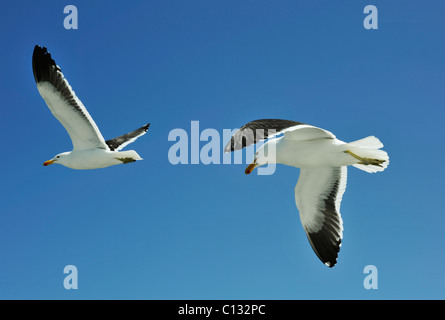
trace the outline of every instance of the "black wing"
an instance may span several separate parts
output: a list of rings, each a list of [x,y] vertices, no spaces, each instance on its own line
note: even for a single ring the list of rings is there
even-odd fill
[[[243,126],[233,135],[231,139],[226,146],[224,150],[225,153],[232,151],[239,150],[250,145],[266,139],[281,132],[282,130],[299,125],[301,125],[304,123],[289,120],[273,119],[262,119],[258,120],[252,121]]]
[[[147,132],[150,125],[150,122],[142,127],[131,132],[118,137],[113,139],[107,140],[106,143],[112,152],[113,151],[118,151],[123,148],[127,145],[133,142],[138,138],[143,135]]]
[[[32,61],[33,71],[38,90],[44,100],[52,113],[64,127],[70,136],[73,144],[74,149],[80,150],[85,149],[99,148],[106,149],[107,147],[103,138],[97,126],[83,104],[78,98],[66,79],[46,48],[36,45],[33,52]]]
[[[347,166],[342,167],[324,168],[305,168],[300,170],[300,175],[295,190],[295,199],[300,214],[300,218],[308,239],[314,251],[321,261],[329,267],[333,267],[336,263],[341,244],[341,240],[343,235],[343,226],[340,211],[341,200],[346,188],[347,180]]]

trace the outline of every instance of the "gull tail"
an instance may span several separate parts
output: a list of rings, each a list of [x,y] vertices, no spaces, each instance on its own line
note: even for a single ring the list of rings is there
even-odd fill
[[[389,157],[386,151],[379,149],[383,147],[383,145],[379,139],[373,136],[371,136],[355,141],[351,142],[346,145],[348,150],[344,151],[355,158],[357,162],[353,166],[364,171],[371,173],[380,172],[385,170],[389,164]]]
[[[136,151],[132,150],[127,150],[129,151],[125,151],[117,152],[117,155],[114,156],[115,159],[120,161],[125,164],[135,162],[138,160],[143,160]]]

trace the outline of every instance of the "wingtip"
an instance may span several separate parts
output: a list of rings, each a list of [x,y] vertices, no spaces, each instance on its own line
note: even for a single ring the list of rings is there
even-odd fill
[[[51,69],[55,67],[56,72],[61,70],[56,64],[45,46],[42,47],[36,44],[33,51],[32,60],[32,64],[33,72],[36,83],[47,80],[50,77]]]
[[[43,48],[38,45],[35,45],[33,52],[32,59],[32,65],[34,78],[37,84],[39,81],[39,76],[37,68],[38,68],[38,60],[40,60],[44,53],[46,48]]]
[[[226,145],[224,149],[223,153],[229,153],[233,151],[234,151],[234,145],[233,136],[228,143]]]
[[[38,45],[35,45],[34,48],[34,52],[41,50],[45,51],[46,49],[46,47],[42,47]]]
[[[38,58],[44,56],[42,55],[48,54],[51,58],[51,56],[48,51],[46,47],[44,46],[42,47],[38,45],[35,45],[33,52],[33,61]]]
[[[332,268],[336,265],[337,261],[336,260],[332,262],[326,261],[328,262],[324,262],[324,263],[327,267]]]

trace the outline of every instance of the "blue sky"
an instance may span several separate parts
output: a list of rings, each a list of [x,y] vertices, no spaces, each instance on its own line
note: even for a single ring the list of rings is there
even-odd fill
[[[1,4],[0,23],[2,49],[0,53],[0,133],[2,137],[0,200],[0,299],[443,299],[445,253],[443,186],[445,74],[444,2],[399,1],[174,1],[74,1],[64,4],[59,1],[8,1]],[[299,174],[298,169],[279,165],[273,176],[244,175],[245,164],[173,165],[168,161],[169,132],[178,127],[190,133],[190,121],[199,121],[201,130],[212,128],[219,131],[237,128],[250,121],[263,118],[280,118],[308,123],[330,130],[342,141],[352,141],[371,135],[379,136],[391,158],[390,166],[385,172],[371,175],[351,167],[341,209],[344,225],[344,238],[337,265],[332,270],[321,263],[311,249],[299,220],[293,191]],[[35,87],[31,64],[32,49],[37,44],[47,47],[107,140],[151,122],[150,132],[131,145],[145,161],[98,170],[78,171],[59,166],[42,167],[43,162],[72,147],[67,133],[51,114]],[[364,7],[370,3],[378,8],[378,31],[363,28]],[[75,5],[78,10],[78,30],[66,30],[63,26],[65,4]],[[65,265],[78,267],[78,290],[66,290],[63,285]],[[367,264],[378,268],[378,290],[366,290],[363,284]]]

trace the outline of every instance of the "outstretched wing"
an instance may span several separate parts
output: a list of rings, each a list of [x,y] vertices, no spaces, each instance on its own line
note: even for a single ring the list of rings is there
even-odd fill
[[[45,47],[42,48],[36,45],[33,52],[32,63],[34,76],[37,86],[39,92],[53,114],[65,128],[69,135],[72,141],[74,149],[79,150],[98,148],[109,149],[103,137],[94,121],[82,103],[77,97],[66,79]]]
[[[295,196],[296,204],[299,210],[301,222],[313,249],[321,261],[329,267],[333,267],[336,263],[341,244],[343,233],[342,219],[340,213],[340,206],[342,198],[346,188],[347,180],[347,166],[341,167],[311,168],[301,168],[299,180],[295,188]]]
[[[133,142],[138,138],[143,135],[147,132],[150,125],[151,124],[146,124],[146,125],[129,133],[123,135],[113,139],[107,140],[106,143],[111,151],[118,151],[125,147],[127,145]]]
[[[298,126],[289,128],[283,130],[285,139],[295,141],[308,141],[322,139],[333,139],[337,137],[329,131],[314,126],[303,124]]]
[[[289,120],[273,119],[262,119],[258,120],[252,121],[241,127],[231,138],[224,150],[225,153],[232,151],[239,150],[250,145],[274,136],[282,132],[287,129],[304,124],[299,122]]]

